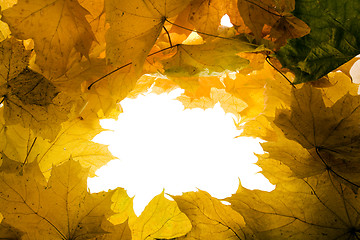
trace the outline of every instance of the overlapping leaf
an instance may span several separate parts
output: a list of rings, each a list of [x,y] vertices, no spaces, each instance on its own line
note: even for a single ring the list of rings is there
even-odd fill
[[[335,0],[310,0],[297,0],[295,10],[293,14],[308,24],[311,29],[311,33],[301,38],[292,40],[277,53],[277,57],[285,67],[291,69],[296,75],[295,83],[313,81],[318,79],[330,72],[359,54],[359,43],[357,39],[359,39],[359,18],[360,2],[349,0],[339,2]]]
[[[225,71],[225,70],[234,71],[241,69],[247,66],[249,61],[236,55],[237,53],[244,52],[256,52],[264,50],[264,47],[254,44],[246,38],[246,35],[239,38],[226,40],[224,39],[218,39],[198,45],[179,45],[177,53],[171,58],[165,61],[164,64],[165,74],[170,77],[182,77],[215,75]]]
[[[358,186],[359,180],[358,174],[360,170],[358,162],[359,148],[359,141],[358,122],[359,116],[360,97],[347,94],[338,100],[330,107],[326,107],[322,98],[321,91],[314,88],[309,85],[306,85],[300,89],[293,92],[291,110],[279,110],[276,115],[274,122],[284,133],[287,138],[295,141],[301,145],[300,150],[297,146],[292,150],[290,146],[284,151],[289,151],[288,155],[294,157],[304,165],[309,165],[313,171],[328,170],[356,186]],[[302,151],[308,155],[303,157],[309,160],[303,160],[299,153]],[[291,168],[298,169],[291,161],[287,164]],[[277,147],[282,146],[277,142]],[[313,161],[317,162],[317,164],[311,163]],[[287,143],[288,146],[294,145]],[[306,172],[312,172],[308,170]]]
[[[87,239],[106,233],[101,227],[102,222],[106,220],[107,213],[111,213],[110,205],[112,192],[93,194],[88,194],[86,184],[87,174],[87,170],[81,167],[79,163],[71,160],[59,166],[53,168],[51,176],[46,186],[41,182],[37,181],[42,175],[36,162],[23,167],[21,172],[1,173],[0,182],[1,187],[0,210],[4,217],[3,222],[7,223],[23,232],[27,235],[27,239],[72,239],[76,238]]]
[[[8,39],[1,43],[1,60],[2,65],[0,69],[1,75],[0,84],[0,95],[2,96],[4,105],[3,113],[6,123],[11,125],[20,123],[22,126],[31,128],[37,134],[48,139],[53,140],[61,128],[61,123],[67,119],[72,104],[63,93],[59,93],[55,86],[48,80],[41,75],[27,68],[29,53],[24,47],[21,42],[14,39]]]
[[[281,45],[285,44],[287,39],[302,37],[310,32],[310,28],[301,20],[295,17],[290,13],[294,10],[295,4],[295,0],[283,1],[267,0],[263,1],[255,0],[239,0],[238,5],[239,11],[244,20],[245,24],[251,29],[256,37],[260,38],[269,34],[273,38],[277,39],[278,44]],[[271,27],[270,31],[266,30],[266,26]]]
[[[0,94],[3,98],[1,110],[5,118],[0,118],[0,148],[2,164],[0,168],[0,211],[4,217],[0,225],[0,238],[15,238],[42,239],[239,239],[356,239],[360,237],[358,188],[360,184],[358,113],[360,102],[357,85],[351,83],[349,76],[350,68],[356,59],[338,69],[344,72],[332,73],[316,82],[295,88],[288,83],[294,79],[293,74],[279,65],[274,56],[283,57],[282,63],[297,74],[296,82],[316,78],[358,52],[356,39],[358,3],[353,1],[337,2],[332,0],[306,1],[239,0],[237,9],[235,1],[184,0],[84,1],[63,0],[20,1],[11,9],[12,1],[2,2],[3,20],[9,24],[13,36],[19,39],[33,38],[35,51],[26,51],[22,43],[14,39],[2,40],[10,34],[0,26],[0,66]],[[116,118],[121,110],[119,102],[126,97],[134,97],[148,90],[153,84],[155,92],[164,92],[179,87],[186,91],[179,99],[189,108],[195,107],[208,108],[219,102],[225,111],[233,113],[238,119],[244,135],[259,137],[268,141],[262,144],[265,153],[257,156],[264,175],[278,187],[271,193],[247,190],[241,187],[237,193],[227,199],[232,204],[232,208],[202,191],[173,196],[175,202],[166,199],[163,193],[153,199],[139,218],[132,209],[132,200],[122,188],[107,193],[89,194],[86,189],[87,171],[80,166],[89,167],[92,174],[113,157],[106,146],[89,141],[103,130],[98,123],[99,118],[110,117]],[[291,42],[276,55],[272,51],[289,39],[304,36],[309,30],[303,20],[312,27],[310,35]],[[229,14],[235,28],[227,29],[218,26],[220,19],[225,12]],[[33,49],[31,39],[25,42],[26,49]],[[172,46],[177,46],[178,53],[170,57]],[[90,48],[95,36],[98,40]],[[187,38],[193,28],[194,32]]]
[[[359,210],[360,204],[357,195],[350,189],[333,179],[331,175],[325,173],[314,178],[306,179],[299,179],[280,184],[278,184],[275,190],[271,192],[265,192],[258,190],[248,190],[240,186],[236,194],[226,200],[232,204],[233,209],[239,212],[245,219],[246,223],[259,239],[355,239],[359,238]]]
[[[183,1],[169,0],[164,1],[156,0],[149,0],[143,1],[139,0],[131,1],[125,1],[105,0],[105,8],[107,20],[110,24],[110,27],[106,35],[107,49],[106,48],[107,58],[110,63],[119,66],[126,64],[132,61],[138,73],[140,71],[145,60],[148,54],[155,43],[162,29],[166,19],[175,16],[189,4],[190,0],[181,0]]]
[[[60,164],[68,160],[70,156],[75,160],[80,162],[84,167],[90,167],[90,172],[92,176],[96,170],[114,158],[105,145],[95,143],[90,140],[103,130],[100,126],[96,117],[90,116],[86,116],[76,118],[70,121],[63,123],[61,131],[52,142],[37,136],[29,129],[24,128],[18,125],[8,126],[2,122],[0,133],[1,137],[0,144],[0,148],[6,156],[18,162],[23,163],[39,162],[40,169],[48,174],[53,165]]]
[[[35,43],[35,50],[37,55],[36,62],[48,77],[56,77],[65,73],[73,48],[82,55],[87,56],[94,37],[90,26],[85,17],[89,13],[76,1],[67,0],[53,1],[49,0],[33,1],[20,0],[13,7],[3,11],[3,16],[2,20],[8,24],[13,35],[22,40],[32,38]]]
[[[163,192],[152,199],[143,212],[137,220],[131,227],[133,235],[133,240],[143,240],[147,239],[151,240],[160,239],[169,239],[183,236],[190,231],[191,227],[191,223],[184,213],[180,211],[176,203],[165,198]]]
[[[192,230],[183,238],[184,240],[191,239],[220,239],[218,240],[227,239],[241,239],[254,238],[250,230],[246,228],[245,223],[242,216],[228,206],[222,204],[218,199],[211,197],[211,195],[206,192],[200,190],[197,192],[190,192],[186,193],[181,196],[172,196],[177,203],[181,211],[187,215],[192,224]]]
[[[214,0],[216,1],[210,0],[196,0],[192,1],[190,5],[189,22],[192,23],[197,31],[211,35],[218,35],[218,30],[220,23],[221,19],[227,12],[227,8],[230,4],[234,4],[235,1],[229,0]],[[202,35],[203,37],[207,37],[207,35]]]

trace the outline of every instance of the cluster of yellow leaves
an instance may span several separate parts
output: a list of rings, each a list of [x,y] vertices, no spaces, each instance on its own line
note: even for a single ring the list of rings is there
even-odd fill
[[[190,239],[358,239],[360,232],[360,204],[357,191],[360,185],[360,167],[358,160],[360,143],[358,86],[350,81],[349,71],[356,59],[351,61],[316,82],[293,86],[294,75],[283,68],[273,54],[291,38],[299,38],[311,32],[306,23],[292,14],[295,9],[295,1],[263,0],[140,0],[125,1],[104,0],[7,0],[1,1],[0,42],[0,155],[0,239],[119,239],[123,240]],[[186,91],[177,99],[187,108],[209,108],[219,102],[225,111],[233,114],[238,128],[243,130],[242,135],[261,138],[266,141],[262,144],[265,154],[257,156],[264,175],[277,186],[273,192],[251,191],[240,186],[236,194],[226,199],[230,206],[201,190],[172,197],[174,201],[168,200],[163,193],[154,198],[138,218],[133,211],[132,200],[122,188],[94,194],[88,193],[86,181],[99,168],[114,158],[105,146],[90,140],[103,130],[98,123],[101,118],[116,118],[122,111],[120,101],[127,97],[134,98],[150,89],[157,93],[167,92],[180,87]],[[225,13],[229,15],[233,28],[221,26],[220,20]]]

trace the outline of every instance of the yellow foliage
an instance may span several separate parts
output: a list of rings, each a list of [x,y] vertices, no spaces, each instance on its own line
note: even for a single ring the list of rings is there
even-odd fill
[[[358,85],[353,83],[349,72],[357,58],[344,62],[358,54],[358,17],[355,13],[360,11],[360,5],[357,1],[313,0],[130,0],[38,0],[1,1],[0,48],[0,239],[119,239],[124,240],[197,239],[360,239],[359,215],[360,207],[358,192],[360,185],[360,125]],[[94,194],[88,193],[86,179],[113,158],[107,146],[90,141],[103,130],[98,121],[103,118],[117,118],[122,111],[120,103],[125,98],[134,98],[149,91],[162,94],[178,88],[185,90],[178,99],[187,108],[211,108],[218,102],[225,112],[233,114],[235,123],[243,135],[262,139],[263,154],[257,155],[262,172],[277,187],[271,192],[244,189],[241,185],[236,193],[225,199],[230,205],[203,191],[189,192],[179,196],[171,196],[175,201],[168,200],[163,192],[154,198],[139,217],[134,214],[133,201],[122,188]],[[234,27],[229,28],[220,27],[220,19],[227,13]]]

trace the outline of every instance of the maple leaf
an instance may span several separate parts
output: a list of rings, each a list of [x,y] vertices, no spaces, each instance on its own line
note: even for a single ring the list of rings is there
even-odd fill
[[[177,100],[181,101],[185,108],[186,109],[200,108],[205,109],[214,107],[217,102],[219,102],[221,106],[226,113],[232,113],[238,120],[240,117],[240,113],[248,106],[245,102],[238,98],[228,93],[223,89],[211,88],[210,96],[208,97],[203,96],[199,98],[192,98],[188,96],[184,95],[177,98]]]
[[[284,133],[287,138],[298,142],[301,146],[309,151],[312,150],[314,155],[318,157],[314,159],[323,165],[323,171],[327,170],[358,188],[359,180],[356,173],[360,171],[357,162],[359,151],[359,139],[358,124],[360,100],[360,96],[353,96],[347,93],[330,107],[326,107],[322,98],[321,91],[305,84],[301,89],[293,91],[293,97],[290,110],[285,109],[277,111],[274,122]],[[310,160],[307,164],[313,165],[315,171],[316,167]],[[298,156],[295,151],[292,155]]]
[[[264,88],[266,81],[273,73],[268,69],[261,69],[261,70],[244,75],[245,74],[237,73],[234,77],[226,76],[223,81],[226,87],[226,92],[239,99],[246,103],[246,108],[241,111],[241,115],[240,122],[247,122],[248,120],[253,118],[263,111],[264,106],[265,102],[264,97]]]
[[[97,83],[90,90],[87,94],[86,98],[88,107],[83,111],[86,113],[96,112],[99,118],[113,118],[117,119],[117,117],[121,111],[119,104],[119,102],[128,96],[128,95],[135,87],[138,79],[135,74],[132,67],[127,67],[113,74],[105,79],[101,82]]]
[[[196,0],[191,2],[190,7],[189,18],[189,22],[192,23],[197,31],[211,35],[218,35],[218,29],[222,18],[227,12],[227,6],[234,1],[228,0],[214,0],[216,1],[210,0]],[[208,35],[201,34],[204,38]]]
[[[269,157],[269,153],[264,153],[266,154],[255,154],[258,158],[258,160],[255,164],[262,168],[261,173],[262,174],[270,181],[268,182],[273,183],[271,184],[276,185],[280,183],[287,182],[294,180],[296,177],[293,171],[286,165],[281,162],[282,161],[275,160]]]
[[[180,239],[233,239],[242,239],[253,238],[251,231],[245,227],[245,222],[241,215],[236,212],[229,206],[223,205],[218,199],[211,197],[211,195],[204,191],[199,190],[198,192],[190,192],[186,193],[181,196],[171,196],[177,203],[181,211],[188,216],[193,226],[191,231],[184,237]]]
[[[294,11],[295,5],[295,0],[287,1],[281,1],[267,0],[263,1],[255,0],[239,0],[238,5],[239,11],[244,20],[245,24],[252,30],[254,34],[257,38],[261,38],[263,36],[265,24],[266,25],[271,27],[270,33],[270,37],[276,38],[279,45],[284,45],[287,39],[292,38],[296,38],[304,36],[310,32],[310,28],[303,21],[298,18],[294,17],[290,12]]]
[[[85,17],[88,13],[77,1],[65,0],[50,0],[32,1],[20,0],[11,8],[7,9],[2,12],[3,15],[2,20],[8,24],[13,36],[23,40],[31,38],[35,41],[35,50],[37,55],[36,62],[48,77],[57,77],[65,73],[71,55],[71,51],[75,48],[81,55],[87,56],[94,37],[90,26]]]
[[[114,213],[109,219],[110,222],[117,225],[127,222],[128,224],[132,226],[137,219],[137,217],[134,211],[133,206],[133,198],[130,198],[127,193],[125,189],[119,188],[117,188],[112,197],[112,201],[113,203],[111,207],[111,208]]]
[[[93,44],[90,50],[90,54],[93,53],[97,53],[99,54],[105,50],[106,46],[105,38],[105,34],[107,29],[105,12],[104,5],[104,0],[98,1],[100,0],[78,0],[81,6],[85,8],[89,13],[90,14],[85,15],[85,16],[91,27],[93,33],[95,37],[96,41],[97,44]]]
[[[350,189],[338,182],[330,175],[326,173],[307,179],[297,179],[279,184],[273,192],[265,192],[258,190],[248,190],[240,186],[236,194],[225,200],[230,202],[232,208],[240,213],[244,218],[247,225],[255,234],[260,239],[357,239],[359,236],[359,224],[358,220],[359,206],[358,196]]]
[[[155,0],[156,1],[144,0],[127,1],[105,0],[105,8],[107,21],[111,25],[106,34],[107,47],[106,52],[107,58],[111,64],[118,66],[126,64],[132,61],[138,73],[141,69],[146,57],[155,43],[167,19],[175,16],[183,10],[191,0],[184,0],[180,1],[172,0],[161,1]]]
[[[30,51],[26,51],[21,41],[17,41],[14,37],[9,39],[5,40],[0,43],[0,63],[1,61],[0,69],[0,83],[1,85],[14,78],[27,68],[30,56]]]
[[[17,125],[8,126],[2,122],[0,125],[0,134],[1,138],[0,143],[0,148],[6,156],[20,163],[25,163],[38,162],[42,171],[48,174],[53,165],[60,164],[67,161],[71,155],[74,160],[79,161],[85,167],[90,167],[90,175],[94,175],[95,171],[102,166],[115,157],[109,151],[107,146],[90,141],[103,130],[100,125],[97,118],[90,116],[85,116],[72,119],[63,123],[61,130],[52,142],[37,136],[30,130]]]
[[[54,167],[50,178],[46,186],[37,180],[43,176],[36,162],[35,163],[24,166],[21,172],[6,173],[2,172],[0,176],[1,195],[0,202],[1,202],[0,209],[4,218],[2,221],[18,229],[26,234],[28,239],[88,239],[98,235],[106,233],[101,227],[102,222],[106,219],[107,214],[111,212],[110,206],[111,202],[112,191],[107,193],[89,194],[86,187],[87,170],[81,167],[79,163],[71,159],[60,166]]]
[[[67,119],[70,108],[72,104],[67,99],[66,95],[59,93],[54,85],[40,74],[33,71],[27,68],[29,55],[29,51],[26,51],[22,43],[12,38],[4,41],[0,43],[1,53],[0,60],[3,64],[0,69],[0,94],[3,98],[4,107],[2,111],[7,124],[15,124],[19,123],[26,127],[30,127],[37,134],[41,136],[52,140],[61,128],[60,124]]]
[[[177,52],[174,56],[169,59],[164,61],[165,74],[170,77],[175,77],[180,76],[184,77],[195,76],[209,76],[218,74],[226,70],[233,71],[241,69],[247,66],[249,61],[236,55],[238,52],[254,52],[263,51],[265,47],[254,44],[244,35],[235,39],[218,39],[198,45],[179,45]]]
[[[128,221],[126,221],[120,224],[114,225],[108,222],[109,221],[104,221],[102,225],[102,227],[107,233],[103,235],[92,238],[92,240],[132,240],[131,229],[129,228]]]
[[[133,240],[143,240],[147,239],[151,240],[160,239],[169,239],[182,236],[189,232],[191,228],[191,224],[185,214],[180,211],[176,203],[165,198],[164,195],[164,191],[162,193],[153,198],[150,202],[145,208],[140,216],[131,227],[133,235]]]
[[[277,53],[277,57],[284,67],[291,69],[296,74],[295,83],[313,81],[318,79],[335,69],[359,54],[359,44],[357,40],[359,37],[359,24],[358,26],[359,17],[357,13],[360,9],[360,4],[356,1],[347,0],[340,3],[332,0],[309,1],[301,0],[296,0],[296,8],[293,14],[308,24],[312,32],[308,35],[298,39],[291,39],[288,44],[280,49]]]
[[[358,189],[360,181],[358,117],[360,102],[357,85],[351,83],[349,72],[356,58],[342,66],[337,65],[358,53],[356,40],[358,3],[347,0],[343,4],[332,0],[309,1],[207,0],[136,0],[132,1],[98,0],[43,0],[37,1],[0,1],[4,22],[0,22],[0,94],[2,101],[0,124],[0,238],[47,239],[222,239],[226,238],[235,239],[355,239],[360,238]],[[86,177],[113,157],[106,146],[91,142],[92,137],[104,130],[99,125],[99,118],[116,118],[122,110],[119,102],[126,97],[135,97],[152,87],[153,92],[164,92],[180,87],[186,91],[179,98],[187,108],[209,108],[219,102],[225,112],[230,112],[238,118],[237,125],[244,135],[262,138],[268,142],[261,143],[265,153],[257,155],[262,172],[277,188],[272,192],[251,191],[240,187],[237,193],[228,199],[230,206],[202,191],[186,193],[181,196],[173,196],[175,202],[166,199],[163,192],[154,198],[138,218],[134,213],[133,202],[124,189],[111,190],[106,193],[91,194],[87,192]],[[333,72],[310,84],[291,86],[295,75],[282,67],[276,58],[296,74],[295,83],[299,83],[299,72],[307,78],[338,67],[341,72]],[[235,28],[220,27],[220,19],[226,12]],[[290,38],[303,38],[292,40],[276,54],[270,54]]]

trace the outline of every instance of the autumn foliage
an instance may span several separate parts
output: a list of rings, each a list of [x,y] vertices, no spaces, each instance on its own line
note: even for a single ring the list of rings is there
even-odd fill
[[[0,239],[119,239],[124,240],[181,239],[360,239],[360,202],[358,195],[360,184],[360,98],[357,84],[353,83],[349,72],[360,51],[360,2],[352,0],[132,0],[7,0],[1,1],[0,42],[0,92],[1,96],[0,139],[1,160],[0,173]],[[236,193],[225,199],[217,199],[203,191],[185,193],[181,196],[171,196],[174,201],[167,200],[163,193],[154,198],[138,218],[133,211],[132,200],[123,188],[97,193],[90,193],[87,188],[87,178],[113,158],[106,146],[92,142],[92,138],[102,131],[99,120],[105,118],[117,118],[122,110],[120,104],[125,97],[134,98],[150,89],[156,93],[168,92],[179,87],[186,91],[177,99],[187,108],[209,108],[219,102],[225,111],[234,114],[237,127],[243,130],[242,136],[261,137],[264,154],[258,155],[258,165],[263,169],[262,173],[277,187],[271,192],[245,189],[240,185]],[[220,20],[226,13],[234,27],[220,26]]]

